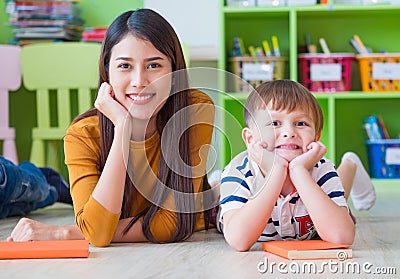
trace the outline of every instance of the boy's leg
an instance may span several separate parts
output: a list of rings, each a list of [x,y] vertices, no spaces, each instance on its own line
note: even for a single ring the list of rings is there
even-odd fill
[[[339,168],[344,170],[347,163],[348,168],[352,168],[356,167],[355,173],[349,190],[350,197],[356,210],[368,210],[374,205],[376,197],[375,190],[370,178],[358,156],[352,152],[348,152],[343,155],[341,165],[338,169],[339,175],[343,181],[343,184],[348,183],[349,178],[342,178],[341,174],[346,173],[343,171],[339,171]]]
[[[349,160],[343,160],[340,164],[337,169],[337,172],[342,182],[342,183],[345,193],[344,195],[346,200],[349,198],[351,189],[353,184],[355,175],[357,170],[357,166]]]

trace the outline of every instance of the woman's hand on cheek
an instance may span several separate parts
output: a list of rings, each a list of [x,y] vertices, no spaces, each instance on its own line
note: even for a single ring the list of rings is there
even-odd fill
[[[103,82],[100,87],[98,93],[97,97],[95,101],[95,107],[109,119],[113,122],[114,126],[120,125],[124,125],[125,122],[129,116],[129,111],[114,98],[114,93],[112,88],[110,84]]]

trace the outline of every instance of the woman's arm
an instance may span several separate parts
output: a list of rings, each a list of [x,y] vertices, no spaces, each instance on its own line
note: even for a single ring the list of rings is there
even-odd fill
[[[7,239],[7,241],[38,241],[61,240],[80,240],[85,238],[76,224],[57,226],[45,224],[28,218],[21,218],[13,230],[11,234]],[[121,233],[132,218],[119,220],[115,234],[111,242],[143,242],[147,241],[142,232],[141,222],[137,221],[125,236]]]
[[[102,112],[114,123],[114,136],[105,166],[100,170],[99,165],[101,152],[100,147],[100,136],[97,116],[81,120],[71,125],[64,139],[65,155],[65,160],[68,167],[73,201],[77,225],[86,239],[96,246],[107,246],[111,241],[118,225],[124,192],[126,173],[126,163],[129,152],[129,143],[132,127],[128,111],[113,99],[110,94],[111,87],[104,83],[99,90],[95,105]]]
[[[76,225],[69,225],[57,226],[49,225],[27,218],[21,218],[16,225],[7,241],[37,241],[60,240],[67,240],[84,239],[83,235],[79,229]]]

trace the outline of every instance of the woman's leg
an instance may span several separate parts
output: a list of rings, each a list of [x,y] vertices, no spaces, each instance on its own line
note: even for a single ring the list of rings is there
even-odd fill
[[[39,208],[38,205],[43,205],[43,202],[46,202],[46,206],[52,204],[57,200],[57,196],[51,195],[50,186],[47,182],[45,177],[37,167],[31,163],[27,162],[22,163],[18,166],[15,165],[10,161],[0,156],[0,170],[1,174],[0,193],[0,216],[7,217],[10,212],[20,212],[25,214],[32,210]]]

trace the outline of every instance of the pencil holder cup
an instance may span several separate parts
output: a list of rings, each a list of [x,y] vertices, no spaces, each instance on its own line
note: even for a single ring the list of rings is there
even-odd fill
[[[266,81],[277,80],[284,78],[285,68],[285,64],[288,58],[279,56],[264,56],[260,57],[246,56],[238,56],[229,58],[229,67],[231,72],[235,74],[238,78],[234,80],[233,84],[228,84],[229,90],[236,92],[248,92],[250,87],[250,86],[254,88]]]
[[[381,91],[385,92],[392,91],[400,91],[400,54],[369,54],[367,55],[359,55],[356,57],[359,64],[360,77],[362,90],[366,92],[374,92]]]
[[[366,143],[370,176],[374,178],[400,178],[400,139],[383,139],[381,140],[367,140]]]
[[[325,54],[319,53],[313,54],[299,54],[298,59],[299,60],[300,76],[301,83],[311,91],[314,92],[323,92],[330,93],[346,91],[350,91],[352,71],[352,63],[355,55],[346,53]]]

